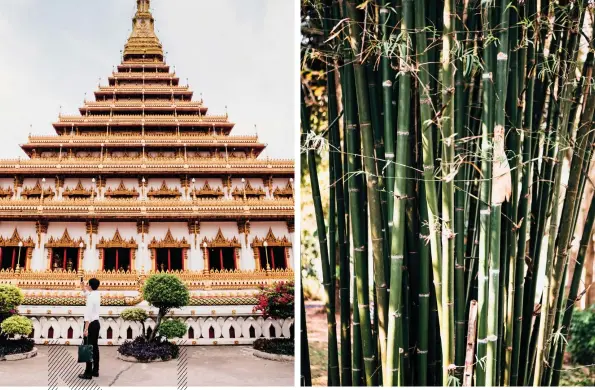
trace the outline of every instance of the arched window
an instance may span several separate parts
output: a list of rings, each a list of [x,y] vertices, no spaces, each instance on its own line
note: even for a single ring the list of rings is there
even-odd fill
[[[106,334],[106,337],[108,340],[113,338],[113,331],[111,327],[108,327]]]
[[[211,339],[215,338],[215,331],[213,327],[211,326],[209,329],[209,338]]]
[[[50,326],[48,330],[48,339],[50,339],[54,338],[54,330],[52,326]]]
[[[256,338],[255,332],[255,328],[251,325],[249,328],[249,337],[252,338]]]
[[[133,332],[130,326],[127,330],[127,339],[132,339],[133,337]]]
[[[234,338],[236,337],[235,332],[235,331],[234,327],[230,327],[230,332],[229,330],[230,338]]]
[[[67,332],[67,337],[68,339],[72,339],[73,337],[73,328],[71,327],[70,326]]]
[[[190,327],[188,331],[188,337],[189,339],[193,339],[195,338],[194,331],[193,327]]]

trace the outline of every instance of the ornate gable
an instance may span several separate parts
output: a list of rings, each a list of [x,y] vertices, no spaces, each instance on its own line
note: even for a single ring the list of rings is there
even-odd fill
[[[96,246],[96,248],[124,248],[137,249],[139,245],[135,242],[134,238],[130,238],[130,240],[123,239],[117,228],[112,239],[108,240],[102,237]]]
[[[186,240],[186,238],[182,238],[181,240],[176,240],[173,236],[169,228],[167,232],[163,239],[158,241],[154,237],[150,243],[149,242],[148,248],[154,249],[161,248],[190,248],[190,244]]]
[[[21,194],[21,195],[26,197],[33,196],[41,196],[42,194],[42,188],[41,184],[39,180],[37,180],[36,184],[33,188],[28,187],[24,188]],[[54,190],[50,187],[43,189],[43,196],[46,197],[53,197],[55,194]]]
[[[11,187],[5,188],[3,187],[4,186],[0,187],[0,197],[12,197],[14,193],[13,189]]]
[[[64,191],[63,194],[65,196],[81,196],[88,197],[92,196],[92,190],[85,189],[80,179],[79,180],[75,188],[71,189],[67,187]]]
[[[244,188],[239,188],[236,186],[231,194],[235,197],[243,197],[245,193],[246,198],[247,197],[251,197],[260,198],[265,197],[266,193],[262,187],[255,188],[251,185],[250,181],[247,181]]]
[[[19,246],[19,242],[23,242],[23,247],[35,247],[35,244],[31,237],[24,239],[20,236],[16,228],[15,229],[11,237],[6,239],[0,236],[0,246],[6,247],[11,246],[17,247]]]
[[[289,197],[293,197],[294,193],[294,191],[293,186],[291,181],[288,181],[286,186],[284,188],[276,187],[276,188],[273,192],[274,197],[281,197],[285,198]]]
[[[230,239],[226,239],[223,234],[221,229],[219,228],[218,232],[214,239],[210,240],[205,237],[202,242],[202,247],[206,243],[208,247],[229,247],[240,248],[241,244],[238,239],[234,237]]]
[[[50,237],[48,241],[45,245],[46,248],[63,248],[67,247],[72,248],[79,248],[82,242],[82,248],[87,247],[82,237],[77,240],[72,239],[69,234],[66,228],[62,237],[58,239],[53,238],[55,237]]]
[[[167,185],[165,180],[164,180],[160,188],[158,189],[151,188],[149,192],[148,191],[147,196],[152,197],[179,197],[182,195],[180,191],[176,188],[169,188]]]
[[[292,243],[285,236],[282,238],[277,238],[273,233],[272,228],[270,228],[269,231],[264,239],[260,239],[257,237],[255,237],[250,247],[260,247],[264,246],[264,242],[266,241],[268,246],[274,246],[291,247]]]
[[[129,189],[127,188],[122,180],[120,184],[116,189],[108,188],[105,194],[105,196],[110,197],[136,197],[140,194],[137,190],[133,189]]]
[[[216,189],[212,188],[207,180],[205,183],[202,188],[197,190],[193,190],[193,195],[197,197],[203,197],[207,198],[212,197],[223,197],[224,195],[223,190],[222,192],[221,187],[217,187]]]

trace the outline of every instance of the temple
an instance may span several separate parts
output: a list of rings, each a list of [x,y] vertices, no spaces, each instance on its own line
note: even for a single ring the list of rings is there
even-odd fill
[[[140,290],[147,276],[160,272],[176,273],[191,289],[191,305],[173,312],[188,323],[187,344],[247,344],[259,337],[288,337],[293,331],[293,320],[264,319],[253,311],[257,286],[283,280],[293,280],[294,206],[293,178],[294,162],[259,157],[266,146],[255,136],[234,136],[228,115],[211,115],[202,101],[193,100],[193,93],[166,64],[162,45],[156,34],[149,0],[138,0],[132,31],[123,51],[121,63],[109,77],[107,85],[99,86],[92,101],[85,101],[77,115],[61,115],[53,125],[56,135],[30,135],[27,143],[21,146],[29,159],[0,160],[0,282],[16,285],[24,290],[25,300],[19,311],[33,319],[33,337],[38,344],[54,340],[66,344],[81,342],[83,298],[78,287],[80,276],[101,280],[102,310],[100,344],[116,345],[139,334],[138,326],[119,319],[120,310],[133,306],[146,307],[150,314],[154,314],[141,297]]]

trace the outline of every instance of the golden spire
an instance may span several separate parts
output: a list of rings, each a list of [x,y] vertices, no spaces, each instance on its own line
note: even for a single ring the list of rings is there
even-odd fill
[[[137,60],[153,62],[156,61],[163,62],[163,53],[162,46],[155,33],[154,19],[150,11],[150,0],[137,0],[137,11],[132,21],[133,23],[132,32],[124,48],[124,61],[129,60]]]

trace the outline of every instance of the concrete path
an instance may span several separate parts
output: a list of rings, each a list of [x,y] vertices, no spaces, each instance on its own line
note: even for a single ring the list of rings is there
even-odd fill
[[[59,368],[51,371],[60,371],[56,386],[91,386],[95,387],[124,386],[178,386],[178,372],[185,372],[177,367],[184,359],[166,362],[146,363],[132,363],[123,361],[116,358],[117,347],[100,346],[100,376],[92,381],[81,381],[76,376],[84,371],[84,364],[77,364],[77,347],[52,347],[40,345],[38,355],[34,358],[18,361],[0,361],[0,386],[49,386],[48,371],[50,363],[49,358],[49,348],[63,348],[64,353]],[[253,356],[254,349],[247,346],[191,346],[186,348],[187,359],[186,386],[294,386],[294,363],[273,361],[263,359]],[[51,361],[55,361],[60,353],[53,349]]]

